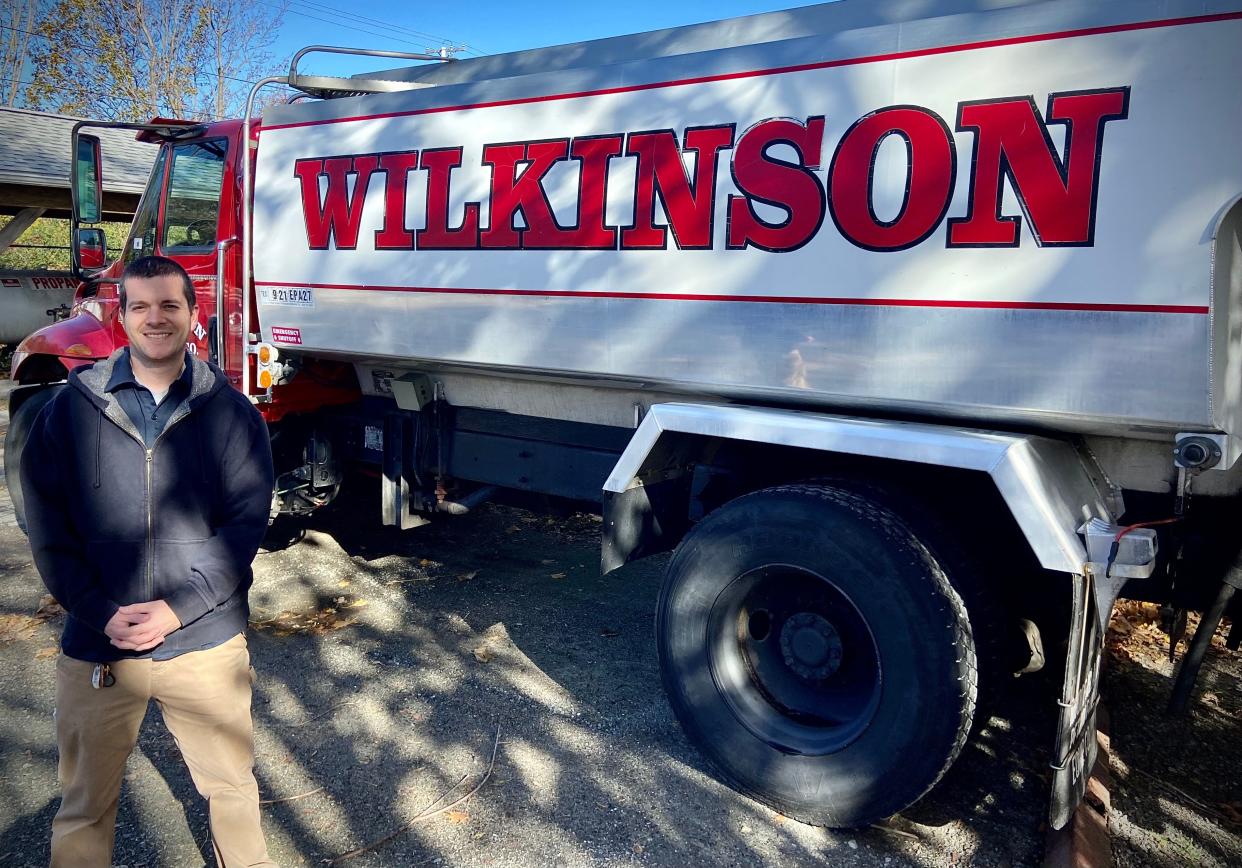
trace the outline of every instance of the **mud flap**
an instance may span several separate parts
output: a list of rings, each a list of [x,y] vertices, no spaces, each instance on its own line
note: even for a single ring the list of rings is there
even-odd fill
[[[1108,613],[1099,612],[1100,601],[1095,592],[1092,573],[1074,575],[1072,613],[1065,673],[1059,704],[1060,714],[1056,746],[1049,820],[1052,828],[1060,830],[1069,822],[1083,795],[1097,755],[1096,714],[1099,697],[1101,660]]]

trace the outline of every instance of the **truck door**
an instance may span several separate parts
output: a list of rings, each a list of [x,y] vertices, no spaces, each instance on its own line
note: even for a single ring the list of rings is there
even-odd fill
[[[126,249],[126,258],[156,252],[180,262],[191,276],[196,292],[199,315],[190,337],[189,350],[206,358],[212,354],[213,323],[219,314],[218,287],[229,284],[221,270],[228,271],[228,242],[221,239],[231,222],[225,219],[221,206],[227,162],[228,141],[225,137],[173,144],[170,148],[168,178],[157,233],[135,224],[134,241],[142,246],[140,250]],[[151,244],[152,235],[158,238],[154,250]],[[239,310],[238,298],[233,297],[233,305]],[[230,314],[227,303],[223,314],[227,318]]]

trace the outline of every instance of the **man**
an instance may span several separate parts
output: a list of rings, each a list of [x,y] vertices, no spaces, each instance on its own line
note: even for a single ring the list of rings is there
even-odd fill
[[[155,256],[134,260],[122,274],[119,305],[129,347],[96,364],[70,373],[68,385],[40,413],[22,459],[22,480],[34,561],[47,587],[68,612],[57,668],[56,725],[63,799],[52,826],[52,866],[110,866],[122,775],[150,699],[155,699],[202,795],[208,799],[213,844],[221,867],[271,865],[260,826],[258,792],[253,773],[250,664],[245,640],[252,561],[266,527],[273,479],[266,424],[246,398],[230,388],[222,373],[185,350],[198,311],[192,282],[177,262]]]

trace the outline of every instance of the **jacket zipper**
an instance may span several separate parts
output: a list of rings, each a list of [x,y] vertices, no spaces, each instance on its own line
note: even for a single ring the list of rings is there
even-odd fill
[[[147,599],[154,599],[154,550],[153,527],[153,495],[152,486],[154,446],[145,450],[146,507],[147,517],[147,554],[148,558],[147,567]]]
[[[159,442],[170,429],[190,415],[189,411],[179,415],[175,413],[149,448],[135,429],[128,428],[116,421],[118,427],[138,442],[144,450],[147,530],[147,560],[146,575],[147,595],[149,599],[154,599],[154,541],[153,518],[153,467],[154,451]]]
[[[147,595],[149,599],[155,599],[154,582],[154,557],[155,553],[153,523],[153,464],[154,452],[160,441],[170,429],[190,415],[188,411],[179,415],[174,415],[156,437],[150,448],[146,448],[144,442],[145,456],[147,531]]]

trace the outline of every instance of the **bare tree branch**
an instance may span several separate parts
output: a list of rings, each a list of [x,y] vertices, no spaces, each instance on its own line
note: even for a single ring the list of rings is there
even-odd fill
[[[20,45],[0,35],[0,69],[7,78],[21,78],[12,71],[29,60],[29,83],[7,92],[33,108],[114,120],[142,121],[158,114],[197,119],[241,114],[250,81],[270,72],[270,52],[285,10],[242,0],[16,0],[15,10],[2,13],[17,18],[28,3],[29,27],[36,35]]]
[[[11,0],[0,9],[0,24],[5,28],[0,34],[4,41],[0,49],[0,76],[4,77],[0,84],[5,94],[4,104],[14,106],[20,93],[27,59],[27,53],[30,37],[36,25],[37,0]]]

